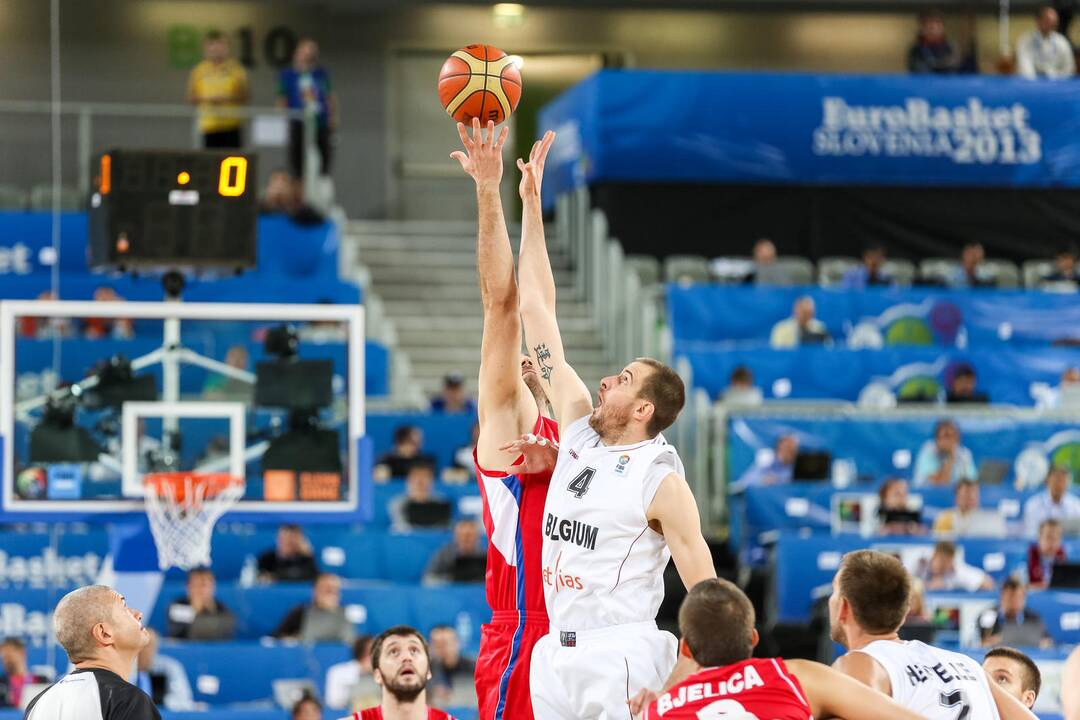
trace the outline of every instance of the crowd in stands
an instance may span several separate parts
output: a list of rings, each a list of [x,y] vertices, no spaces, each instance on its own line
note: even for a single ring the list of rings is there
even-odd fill
[[[1035,14],[1036,27],[1018,39],[1012,59],[1016,76],[1027,79],[1066,79],[1076,75],[1076,49],[1068,35],[1075,7],[1072,0],[1056,0],[1055,4],[1040,6]],[[919,14],[916,38],[908,51],[907,64],[909,72],[916,74],[943,74],[976,73],[978,68],[974,43],[965,48],[947,37],[944,16],[938,10],[929,10]]]

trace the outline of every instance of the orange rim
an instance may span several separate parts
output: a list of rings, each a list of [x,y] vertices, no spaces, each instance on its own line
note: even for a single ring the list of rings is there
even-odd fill
[[[172,489],[171,495],[178,500],[183,500],[190,486],[192,492],[197,488],[205,488],[203,498],[212,498],[233,484],[241,484],[241,480],[227,473],[203,473],[179,471],[180,472],[167,472],[149,473],[144,476],[144,484],[148,490],[161,497],[168,496],[167,487]]]

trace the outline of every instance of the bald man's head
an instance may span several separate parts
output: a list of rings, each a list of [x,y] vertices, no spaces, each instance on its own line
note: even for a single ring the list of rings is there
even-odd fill
[[[123,653],[132,652],[136,653],[149,641],[141,626],[141,613],[127,608],[123,597],[107,586],[94,585],[76,589],[64,596],[57,605],[54,614],[54,628],[57,639],[74,664],[97,658],[103,649],[112,648]]]

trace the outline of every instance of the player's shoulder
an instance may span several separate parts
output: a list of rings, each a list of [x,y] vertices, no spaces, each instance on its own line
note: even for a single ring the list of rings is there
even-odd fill
[[[429,708],[428,716],[428,720],[456,720],[456,718],[447,712],[439,709]]]

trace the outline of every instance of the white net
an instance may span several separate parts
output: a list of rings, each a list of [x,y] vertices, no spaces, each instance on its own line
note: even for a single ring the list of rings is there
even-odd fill
[[[244,494],[244,483],[229,476],[183,474],[182,476],[148,475],[145,480],[146,490],[146,510],[158,552],[159,565],[162,571],[174,566],[186,570],[196,567],[209,567],[211,560],[211,542],[214,525]]]

